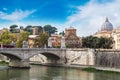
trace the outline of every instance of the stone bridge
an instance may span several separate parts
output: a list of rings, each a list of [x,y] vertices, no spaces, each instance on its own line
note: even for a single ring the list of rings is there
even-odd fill
[[[35,55],[41,54],[47,57],[48,63],[51,64],[74,64],[89,65],[94,65],[94,60],[93,56],[94,58],[93,50],[89,49],[74,49],[58,48],[0,48],[0,54],[2,54],[8,57],[9,59],[10,57],[10,61],[9,66],[14,67],[27,67],[31,66],[29,64],[29,59]]]

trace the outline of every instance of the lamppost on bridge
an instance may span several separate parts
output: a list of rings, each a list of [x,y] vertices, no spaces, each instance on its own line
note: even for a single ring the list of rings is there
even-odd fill
[[[65,42],[64,31],[62,34],[61,44],[61,48],[66,48]]]

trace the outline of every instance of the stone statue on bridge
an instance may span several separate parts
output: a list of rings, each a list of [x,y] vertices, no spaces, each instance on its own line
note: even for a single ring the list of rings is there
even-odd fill
[[[27,41],[23,41],[22,46],[22,48],[28,48],[28,42]]]
[[[61,43],[61,48],[66,48],[65,42],[65,38],[66,37],[62,36]]]
[[[12,46],[16,47],[16,44],[13,40],[11,43]]]
[[[48,42],[48,47],[51,48],[52,48],[52,42],[51,37],[49,37]]]

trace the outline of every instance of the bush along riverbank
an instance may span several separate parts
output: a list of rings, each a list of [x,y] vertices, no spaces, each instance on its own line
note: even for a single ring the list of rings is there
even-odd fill
[[[0,65],[8,65],[10,63],[5,61],[0,61]]]
[[[111,73],[120,74],[120,72],[107,70],[102,70],[90,67],[86,68],[84,68],[81,70],[91,72],[96,72],[107,73]]]

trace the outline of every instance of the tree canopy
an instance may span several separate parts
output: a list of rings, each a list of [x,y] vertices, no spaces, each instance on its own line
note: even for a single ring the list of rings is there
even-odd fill
[[[19,30],[15,29],[19,26],[15,24],[13,25],[11,25],[10,28],[10,32],[15,33],[19,33]]]
[[[8,30],[4,30],[2,34],[0,36],[0,44],[9,44],[13,41],[16,41],[17,39],[17,35],[9,32]]]
[[[44,31],[48,33],[49,35],[50,37],[50,35],[55,33],[56,31],[57,33],[57,28],[50,25],[46,25],[42,27],[43,26],[33,26],[30,25],[26,26],[24,30],[30,32],[30,34],[33,34],[33,28],[36,27],[38,28],[39,35],[41,31]]]
[[[39,35],[42,30],[43,30],[42,26],[34,26],[38,28],[38,29]]]
[[[112,48],[112,42],[113,44],[112,38],[107,38],[99,37],[101,38],[90,36],[86,36],[88,37],[83,37],[82,40],[82,47],[89,48],[108,48],[106,49]]]
[[[44,47],[44,45],[47,45],[49,35],[48,37],[48,33],[44,32],[40,32],[40,35],[35,39],[34,43],[34,47]]]
[[[19,26],[15,24],[13,25],[11,25],[10,28],[17,28]]]
[[[24,32],[20,32],[20,34],[19,34],[17,42],[16,47],[22,47],[22,42],[25,41],[23,40],[28,41],[28,37],[30,33],[26,31],[22,31]]]
[[[31,35],[33,33],[33,29],[32,31],[33,26],[29,25],[27,25],[24,30],[30,33]]]
[[[56,31],[57,33],[57,28],[50,25],[45,25],[43,28],[45,31],[46,32],[49,34],[49,37],[52,33],[53,35]]]

